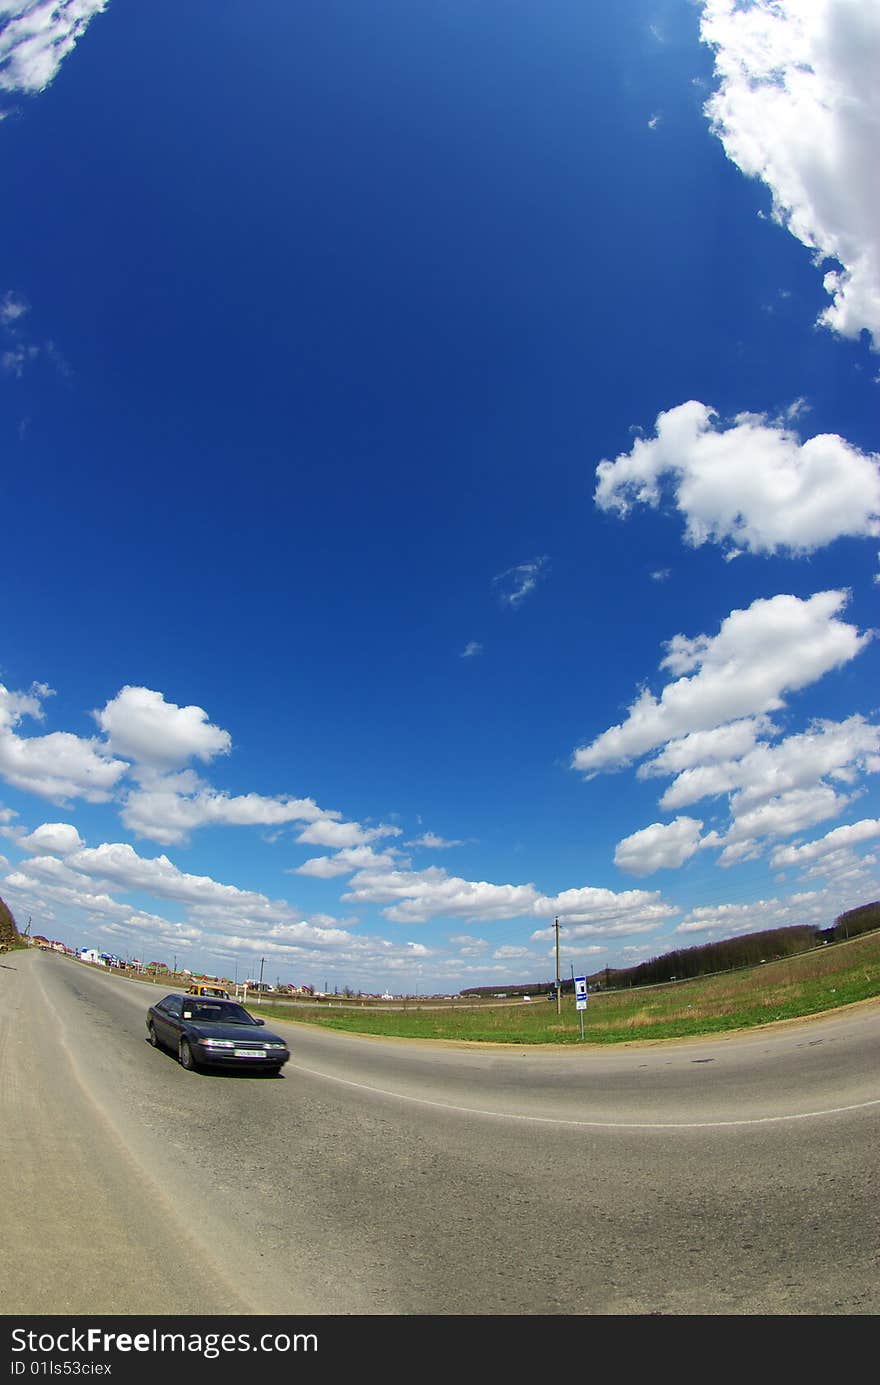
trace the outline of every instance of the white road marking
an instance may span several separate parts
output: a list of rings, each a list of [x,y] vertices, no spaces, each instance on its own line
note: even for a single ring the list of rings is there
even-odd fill
[[[293,1068],[314,1077],[380,1096],[450,1112],[530,1123],[580,1128],[619,1130],[651,1130],[655,1131],[728,1128],[732,1127],[755,1126],[812,1119],[859,1111],[880,1105],[880,1098],[849,1105],[791,1114],[717,1121],[673,1122],[633,1122],[589,1120],[532,1115],[468,1107],[412,1096],[335,1076],[291,1061],[286,1067],[286,1072]]]

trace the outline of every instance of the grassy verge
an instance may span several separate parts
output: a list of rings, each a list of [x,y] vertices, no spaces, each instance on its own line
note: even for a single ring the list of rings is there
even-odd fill
[[[591,995],[584,1016],[584,1041],[601,1044],[705,1035],[817,1014],[880,995],[880,933],[873,934],[751,969],[662,986]],[[580,1018],[571,998],[564,998],[561,1015],[557,1015],[555,1002],[535,1001],[530,1004],[447,1009],[415,1008],[382,1010],[296,1007],[296,1011],[264,1002],[251,1010],[265,1018],[292,1020],[355,1033],[416,1038],[522,1044],[567,1044],[580,1042]]]

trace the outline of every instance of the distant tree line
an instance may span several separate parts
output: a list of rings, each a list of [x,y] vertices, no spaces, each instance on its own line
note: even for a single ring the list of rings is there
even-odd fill
[[[799,954],[825,944],[843,941],[880,928],[880,900],[854,908],[838,915],[833,924],[824,929],[804,924],[757,932],[671,951],[629,968],[604,968],[587,977],[589,990],[606,990],[653,985],[751,966]],[[555,994],[555,979],[542,983],[534,983],[472,987],[461,991],[460,995],[489,998],[503,995],[508,998]],[[561,978],[562,993],[574,992],[572,978]]]
[[[760,931],[721,941],[710,942],[683,949],[677,949],[626,969],[605,968],[591,979],[604,989],[616,989],[623,986],[641,986],[694,978],[698,976],[745,967],[798,954],[821,944],[820,930],[807,925],[797,925],[780,929]]]
[[[830,941],[836,941],[857,936],[862,933],[880,929],[880,900],[854,908],[838,916],[833,926],[826,931]]]

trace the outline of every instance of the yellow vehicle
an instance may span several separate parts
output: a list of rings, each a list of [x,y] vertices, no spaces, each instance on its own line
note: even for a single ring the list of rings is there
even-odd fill
[[[197,983],[193,982],[188,988],[186,994],[204,997],[209,997],[227,999],[231,998],[228,991],[221,985],[214,983]]]

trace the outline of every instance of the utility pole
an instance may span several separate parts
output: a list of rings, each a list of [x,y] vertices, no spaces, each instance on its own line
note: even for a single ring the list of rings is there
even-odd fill
[[[561,1015],[561,990],[560,967],[560,958],[559,921],[557,916],[555,922],[556,971],[556,1001],[557,1015]]]
[[[261,1003],[262,995],[263,973],[264,963],[265,959],[261,957],[259,984],[258,1003]]]

